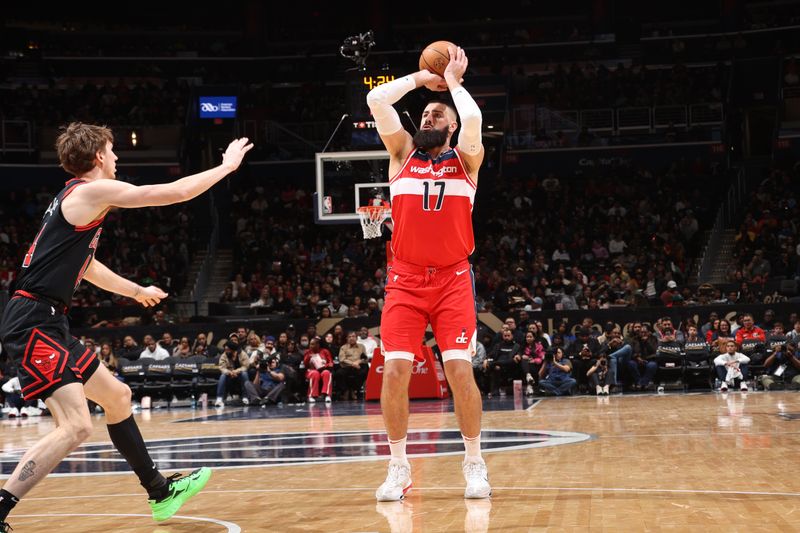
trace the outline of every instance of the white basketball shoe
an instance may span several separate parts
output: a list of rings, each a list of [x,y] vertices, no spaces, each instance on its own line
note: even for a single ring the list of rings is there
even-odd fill
[[[384,482],[376,491],[376,498],[378,502],[395,501],[402,500],[407,492],[411,489],[412,485],[410,474],[411,467],[407,461],[403,461],[399,459],[391,459],[389,464],[387,476]]]
[[[465,459],[462,465],[464,476],[467,484],[466,487],[464,497],[470,499],[477,499],[488,498],[492,495],[492,490],[488,480],[488,474],[486,465],[483,459],[478,457],[471,457]]]

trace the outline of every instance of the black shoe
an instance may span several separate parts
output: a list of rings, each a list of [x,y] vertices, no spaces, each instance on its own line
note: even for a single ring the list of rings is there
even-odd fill
[[[13,529],[7,522],[6,522],[0,522],[0,533],[8,533],[14,530]]]

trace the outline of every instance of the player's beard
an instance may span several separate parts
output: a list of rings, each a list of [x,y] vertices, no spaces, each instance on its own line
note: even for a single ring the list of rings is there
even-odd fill
[[[426,130],[419,130],[414,134],[413,139],[414,145],[425,152],[433,148],[444,146],[447,141],[447,136],[448,130],[446,126],[443,130],[438,130],[434,128]]]

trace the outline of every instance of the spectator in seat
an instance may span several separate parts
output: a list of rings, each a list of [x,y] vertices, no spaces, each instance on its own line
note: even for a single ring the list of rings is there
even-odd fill
[[[538,378],[538,372],[544,360],[544,355],[549,346],[546,340],[542,337],[537,338],[538,328],[537,324],[531,324],[530,329],[525,335],[525,344],[522,348],[520,354],[522,358],[521,365],[525,380],[527,384],[526,391],[527,395],[534,395],[534,386]]]
[[[357,342],[363,345],[368,360],[371,361],[375,350],[378,346],[377,341],[370,335],[369,330],[366,326],[360,328],[358,337]]]
[[[295,402],[303,402],[306,394],[305,379],[305,368],[303,362],[303,354],[299,350],[296,342],[290,339],[287,343],[286,353],[281,356],[282,370],[285,375],[288,395]]]
[[[237,328],[235,333],[237,340],[238,345],[243,347],[246,343],[248,332],[247,328],[241,326]]]
[[[728,385],[735,386],[736,381],[739,381],[741,391],[747,392],[748,388],[746,383],[747,375],[747,364],[751,360],[742,353],[737,352],[737,345],[735,341],[729,339],[725,346],[725,352],[721,354],[714,359],[715,369],[718,377],[721,381],[720,392],[728,392]]]
[[[763,375],[759,376],[759,381],[764,389],[768,391],[772,390],[788,385],[793,389],[800,389],[800,359],[797,358],[797,344],[793,342],[788,342],[781,345],[775,346],[774,350],[767,358],[764,363],[766,371]]]
[[[610,378],[609,373],[609,359],[604,355],[600,355],[592,366],[587,370],[587,375],[591,384],[594,388],[597,396],[609,395]]]
[[[638,339],[634,340],[632,344],[633,352],[633,358],[627,363],[634,380],[633,387],[634,390],[642,390],[649,386],[658,369],[658,365],[654,358],[657,352],[658,342],[647,326],[643,324]]]
[[[167,359],[171,355],[164,348],[159,345],[151,335],[145,335],[144,342],[145,348],[140,355],[141,358],[151,358],[157,360]]]
[[[209,357],[214,357],[218,355],[218,350],[216,346],[207,344],[207,337],[205,333],[199,333],[196,337],[193,346],[193,353],[196,355],[203,355]],[[202,348],[198,354],[198,347]]]
[[[796,343],[800,342],[800,320],[796,320],[793,325],[793,329],[786,335],[788,341],[791,341]]]
[[[136,342],[134,338],[130,335],[126,335],[123,340],[122,348],[118,356],[123,357],[129,360],[137,360],[141,356],[142,350],[140,346]]]
[[[347,305],[343,304],[339,295],[334,295],[331,300],[331,302],[328,307],[330,311],[332,317],[339,317],[344,318],[348,316],[349,309]]]
[[[574,371],[573,375],[580,389],[584,390],[588,389],[588,381],[587,372],[590,367],[593,366],[595,357],[600,351],[600,343],[592,336],[591,323],[585,319],[584,320],[582,327],[577,333],[576,341],[569,346],[566,351],[566,358],[569,359],[571,367]]]
[[[762,322],[757,326],[766,332],[772,330],[775,324],[775,312],[771,309],[767,309],[764,313]]]
[[[626,368],[633,355],[633,349],[629,343],[624,340],[619,330],[615,328],[606,335],[606,342],[601,346],[600,353],[607,357],[609,370],[608,381],[609,386],[619,387],[623,384],[620,375],[622,369]]]
[[[736,346],[741,347],[744,340],[757,340],[762,342],[766,342],[766,335],[764,330],[754,325],[753,315],[746,313],[742,317],[742,326],[736,331],[735,338]]]
[[[173,337],[170,332],[164,332],[161,339],[159,343],[170,355],[173,353],[174,349],[177,345],[177,343]]]
[[[245,382],[245,392],[250,403],[254,404],[259,401],[262,406],[273,404],[279,404],[283,403],[283,399],[282,395],[286,387],[284,374],[279,366],[277,358],[273,357],[267,357],[258,362],[254,380]]]
[[[370,297],[367,301],[366,315],[371,318],[381,318],[381,312],[378,301],[374,298]]]
[[[500,342],[503,337],[503,327],[507,327],[512,333],[513,340],[521,346],[524,342],[524,333],[518,330],[516,321],[514,317],[509,316],[505,319],[504,324],[500,331],[495,335],[494,342],[495,344]]]
[[[367,376],[368,368],[367,358],[363,345],[357,342],[357,335],[355,331],[350,331],[347,336],[347,342],[339,350],[339,368],[336,372],[335,381],[339,386],[342,400],[355,400]]]
[[[243,348],[244,352],[250,359],[251,365],[255,364],[254,353],[258,351],[260,355],[266,353],[266,348],[260,337],[255,331],[251,330],[247,336],[247,341]]]
[[[264,345],[264,354],[267,356],[273,356],[280,357],[276,349],[275,344],[276,340],[274,336],[269,335],[264,337],[263,341]]]
[[[110,343],[105,342],[101,346],[99,357],[102,364],[104,364],[114,376],[118,376],[117,372],[118,368],[118,360],[113,351],[112,347]]]
[[[716,329],[718,326],[719,317],[717,312],[713,311],[709,315],[708,321],[702,326],[700,330],[700,334],[705,338],[709,330]]]
[[[308,398],[308,403],[315,403],[316,399],[320,394],[320,380],[322,383],[322,394],[326,403],[331,403],[332,385],[332,374],[334,367],[333,357],[328,349],[321,348],[320,339],[315,337],[309,341],[309,349],[305,351],[303,361],[306,371],[306,377],[309,381]]]
[[[280,358],[286,354],[288,350],[288,346],[289,338],[287,332],[281,332],[278,336],[277,341],[274,347],[276,355]],[[270,339],[267,337],[267,341]]]
[[[551,355],[547,354],[544,363],[540,369],[539,374],[539,383],[540,391],[547,395],[572,395],[573,391],[576,387],[577,383],[575,379],[571,377],[572,367],[569,360],[564,357],[564,351],[560,348],[555,348]]]
[[[177,346],[174,348],[172,353],[173,357],[187,358],[193,355],[192,349],[188,337],[183,336],[180,340]]]
[[[707,339],[712,348],[712,351],[718,353],[722,353],[726,351],[725,346],[729,340],[736,340],[731,330],[731,326],[729,321],[723,318],[719,323],[718,331],[708,332],[712,334]]]
[[[268,286],[265,286],[261,289],[259,298],[250,304],[250,308],[271,308],[273,305],[273,300],[270,294],[270,290]],[[225,290],[230,289],[227,286]]]
[[[670,317],[663,317],[655,324],[656,337],[659,342],[684,344],[685,340],[685,337],[683,332],[675,328]]]
[[[705,338],[698,333],[698,328],[694,325],[689,325],[687,329],[687,333],[684,345],[684,350],[687,369],[698,368],[706,368],[710,360],[710,347]]]
[[[244,351],[240,349],[239,345],[231,340],[228,340],[224,346],[224,350],[219,359],[218,365],[221,373],[217,388],[217,395],[215,407],[223,407],[229,390],[238,382],[243,396],[242,400],[245,405],[249,404],[249,400],[244,396],[245,392],[245,385],[248,380],[248,376],[249,360]]]
[[[677,283],[673,280],[667,281],[667,288],[661,293],[660,298],[662,304],[666,307],[672,307],[675,301],[674,296],[680,294],[677,290]]]
[[[488,355],[488,359],[490,370],[490,396],[499,392],[501,387],[505,387],[507,380],[522,376],[521,364],[522,358],[520,354],[521,348],[519,344],[514,341],[514,337],[511,329],[507,327],[503,329],[501,342],[493,346]]]

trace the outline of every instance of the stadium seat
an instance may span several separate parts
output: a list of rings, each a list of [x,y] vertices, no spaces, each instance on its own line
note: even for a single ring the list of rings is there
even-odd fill
[[[145,382],[143,388],[144,394],[150,396],[154,399],[171,399],[172,395],[171,387],[172,375],[172,368],[174,361],[173,356],[168,358],[151,363],[148,367],[145,373]]]
[[[200,378],[198,384],[198,391],[212,395],[216,394],[217,385],[221,374],[218,363],[219,359],[218,357],[199,357],[203,361],[198,363],[200,366]]]
[[[676,343],[665,343],[658,346],[656,353],[653,359],[658,365],[658,369],[654,378],[654,382],[658,384],[662,384],[666,387],[683,387],[684,369],[684,356],[680,346]]]
[[[200,370],[204,357],[193,356],[188,358],[177,358],[173,366],[171,387],[173,395],[180,399],[192,396],[197,396],[200,377]]]
[[[129,361],[124,364],[119,364],[119,373],[123,378],[125,382],[131,389],[133,398],[138,401],[144,396],[144,392],[145,376],[149,365],[155,361],[151,358],[141,358],[135,361]]]
[[[757,340],[746,340],[742,342],[741,351],[743,354],[750,358],[750,362],[748,366],[749,379],[762,375],[766,371],[764,363],[767,357],[767,349],[765,343]]]

